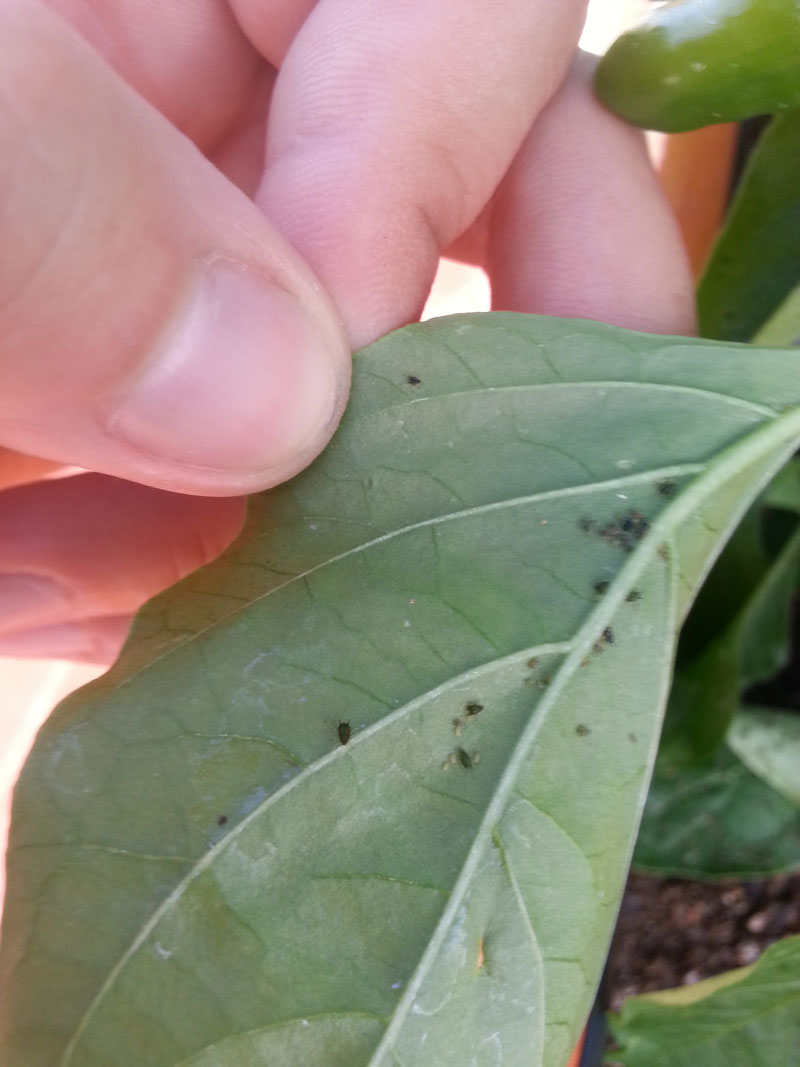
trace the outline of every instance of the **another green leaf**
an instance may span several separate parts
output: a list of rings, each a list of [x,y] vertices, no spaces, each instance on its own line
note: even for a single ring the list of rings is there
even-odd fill
[[[800,717],[797,713],[769,708],[746,707],[735,717],[728,735],[728,744],[746,766],[785,798],[800,808]]]
[[[745,766],[726,745],[721,748],[709,766],[692,767],[671,758],[669,747],[665,747],[659,754],[634,855],[634,865],[639,869],[653,874],[703,878],[740,877],[765,877],[778,872],[800,868],[800,813],[796,807]]]
[[[780,470],[767,489],[764,498],[765,504],[769,507],[788,511],[800,514],[800,457],[795,457]]]
[[[698,306],[701,332],[704,336],[736,341],[749,341],[800,281],[800,109],[777,116],[762,136],[747,165],[731,208],[726,225],[714,249],[698,287]]]
[[[792,937],[777,943],[767,950],[754,966],[692,987],[692,1003],[681,1003],[683,990],[631,997],[626,1000],[620,1015],[608,1017],[612,1034],[619,1048],[609,1055],[609,1060],[627,1067],[752,1067],[788,1067],[796,1062],[800,1041],[800,937]]]
[[[607,948],[653,760],[679,622],[726,536],[800,440],[800,380],[796,352],[751,349],[632,334],[599,325],[501,314],[443,319],[396,332],[358,356],[349,414],[324,456],[296,480],[254,501],[249,527],[227,556],[148,605],[114,670],[64,703],[41,732],[15,793],[0,974],[3,1067],[229,1067],[233,1064],[448,1067],[467,1063],[562,1067],[591,1002]],[[349,744],[339,744],[339,722],[351,724]]]
[[[784,665],[789,654],[791,607],[797,588],[800,571],[800,527],[796,530],[772,564],[766,567],[764,550],[756,543],[751,543],[749,526],[759,526],[760,508],[737,530],[728,547],[736,543],[739,550],[724,554],[726,566],[715,568],[715,598],[696,603],[692,615],[696,628],[707,618],[703,610],[710,602],[717,609],[740,598],[743,591],[749,593],[729,620],[729,625],[692,660],[679,665],[670,699],[669,738],[674,745],[681,736],[686,744],[688,758],[696,760],[708,759],[723,740],[740,703],[742,691],[757,681],[771,677]]]
[[[795,346],[800,346],[800,285],[797,285],[776,309],[752,338],[754,344],[761,346],[776,346],[780,347]]]

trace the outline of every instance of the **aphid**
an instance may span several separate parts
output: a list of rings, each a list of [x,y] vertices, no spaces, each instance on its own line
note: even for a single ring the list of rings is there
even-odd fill
[[[650,522],[640,513],[634,511],[633,516],[635,524],[634,533],[637,539],[641,539],[646,535],[650,528]]]
[[[601,580],[594,583],[593,588],[596,596],[601,597],[607,592],[611,582],[607,580]]]
[[[639,740],[638,739],[637,735],[634,733],[629,733],[628,735],[628,739],[631,743],[635,743]]]
[[[337,729],[337,732],[340,744],[343,746],[347,745],[351,736],[351,727],[349,722],[339,722]]]
[[[527,661],[526,665],[529,669],[534,670],[538,666],[539,662],[538,657],[532,657]]]
[[[465,706],[465,712],[468,717],[475,717],[483,711],[483,705],[475,701],[470,701]]]
[[[593,645],[593,652],[597,654],[602,653],[608,645],[614,644],[615,640],[615,635],[613,629],[609,626],[605,628],[600,637]]]
[[[676,494],[678,490],[678,484],[674,479],[664,478],[659,481],[656,486],[657,492],[662,496],[666,498],[670,498]]]
[[[409,385],[415,386],[421,384],[421,380],[417,375],[409,374],[406,380]]]
[[[640,540],[646,534],[649,529],[649,522],[639,511],[632,511],[622,519],[621,526],[622,532],[630,536],[635,540]]]
[[[626,602],[632,603],[641,600],[643,595],[640,591],[636,589],[632,589],[626,596]]]
[[[225,825],[228,821],[228,815],[223,814],[218,817],[217,824],[221,826]]]
[[[550,675],[545,675],[540,678],[536,680],[535,685],[537,689],[544,690],[550,685],[552,680]]]
[[[468,769],[472,768],[475,762],[474,755],[470,755],[464,748],[458,747],[456,750],[456,755],[458,760],[463,768]]]
[[[575,726],[575,733],[580,737],[584,737],[590,734],[591,732],[590,728],[584,724],[580,723]]]

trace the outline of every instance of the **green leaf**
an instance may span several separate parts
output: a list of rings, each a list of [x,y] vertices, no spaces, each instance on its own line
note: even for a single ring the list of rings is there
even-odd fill
[[[667,735],[672,745],[684,742],[689,760],[709,759],[724,738],[740,703],[742,691],[757,681],[771,677],[784,665],[790,652],[791,608],[800,575],[800,528],[796,529],[769,567],[765,562],[765,554],[757,540],[762,508],[751,509],[720,558],[704,591],[711,595],[697,600],[690,616],[695,632],[705,623],[714,624],[720,617],[720,609],[729,608],[729,625],[687,663],[680,663],[670,698]]]
[[[796,712],[784,711],[768,708],[748,707],[741,710],[732,722],[728,737],[729,745],[747,767],[793,804],[800,808],[800,716]]]
[[[765,494],[764,499],[766,505],[774,509],[779,509],[800,514],[800,458],[795,457],[786,464],[771,482]]]
[[[612,1054],[613,1060],[625,1067],[694,1067],[701,1063],[706,1067],[774,1067],[796,1063],[800,1039],[800,937],[791,937],[775,944],[764,953],[755,965],[693,987],[693,1002],[683,1004],[677,990],[627,998],[619,1016],[610,1016],[609,1021],[614,1040],[621,1047]]]
[[[774,346],[783,347],[800,345],[800,285],[796,285],[752,338],[754,344],[765,346]]]
[[[639,869],[653,874],[699,878],[742,877],[765,877],[775,873],[800,868],[800,813],[796,807],[745,766],[726,745],[720,749],[709,766],[688,766],[682,761],[673,759],[668,745],[659,754],[634,855],[634,865]]]
[[[724,229],[714,249],[698,286],[698,310],[702,336],[735,341],[749,341],[800,281],[800,109],[777,116],[762,136],[745,169]]]
[[[793,351],[749,349],[629,333],[592,324],[499,314],[437,320],[390,334],[357,357],[352,401],[341,428],[323,456],[297,479],[254,501],[248,529],[226,556],[148,605],[113,671],[66,701],[42,730],[15,792],[0,973],[3,1067],[150,1067],[251,1064],[359,1067],[543,1064],[562,1067],[585,1017],[604,961],[655,751],[678,625],[712,559],[742,513],[800,441],[800,377]],[[339,744],[339,723],[350,725],[349,744]]]

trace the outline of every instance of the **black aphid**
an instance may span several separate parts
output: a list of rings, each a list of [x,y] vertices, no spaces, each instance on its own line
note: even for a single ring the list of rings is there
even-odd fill
[[[603,638],[606,644],[614,644],[615,639],[614,630],[609,626],[604,629],[603,634]]]
[[[666,498],[670,498],[676,494],[678,490],[678,483],[672,479],[666,478],[660,480],[656,486],[657,492],[662,496]]]
[[[578,723],[575,728],[575,733],[580,737],[584,737],[590,734],[591,732],[590,728],[584,724]]]
[[[481,713],[484,709],[484,706],[478,702],[474,701],[470,701],[465,706],[465,712],[468,717],[475,717]]]
[[[351,727],[349,722],[340,722],[338,725],[337,730],[339,741],[342,746],[347,745],[351,736]]]
[[[409,385],[415,386],[421,384],[421,380],[417,375],[409,374],[406,380]]]
[[[463,768],[468,769],[473,768],[474,758],[463,748],[459,746],[456,750],[456,754],[459,761]]]
[[[223,814],[218,817],[217,823],[220,827],[226,824],[228,820],[228,815]]]
[[[641,600],[643,595],[640,591],[636,589],[632,589],[627,595],[625,599],[630,603],[635,602]]]
[[[594,592],[598,597],[602,597],[607,592],[610,585],[610,581],[606,580],[595,581],[593,586]]]

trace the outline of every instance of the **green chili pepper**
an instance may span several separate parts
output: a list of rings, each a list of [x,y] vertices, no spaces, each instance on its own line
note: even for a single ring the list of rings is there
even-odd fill
[[[726,121],[737,121],[759,114],[768,114],[800,106],[800,0],[674,0],[658,8],[637,27],[622,35],[598,64],[595,83],[596,93],[605,105],[634,125],[671,132],[678,132]]]

